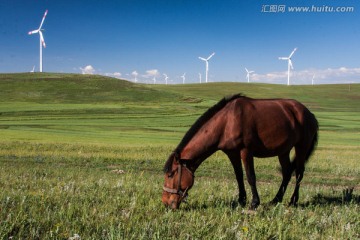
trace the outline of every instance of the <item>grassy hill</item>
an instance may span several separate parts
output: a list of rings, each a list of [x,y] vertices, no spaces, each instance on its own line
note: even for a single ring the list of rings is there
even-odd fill
[[[49,103],[107,103],[130,102],[152,102],[167,101],[174,98],[173,94],[165,91],[161,91],[149,88],[143,85],[134,84],[130,82],[102,76],[94,75],[66,74],[38,73],[26,73],[22,74],[0,74],[0,83],[1,89],[0,102],[34,102],[46,104]]]
[[[49,103],[108,103],[131,102],[142,102],[163,103],[184,101],[185,102],[192,102],[209,101],[216,102],[224,96],[240,92],[250,97],[259,98],[293,98],[298,100],[313,108],[334,110],[345,109],[360,111],[360,107],[357,103],[360,99],[360,84],[347,85],[349,84],[338,85],[292,86],[265,84],[227,83],[192,84],[178,85],[151,85],[135,84],[127,81],[96,75],[65,74],[47,73],[23,73],[21,74],[0,74],[0,83],[1,89],[0,102],[34,102],[46,104]]]
[[[220,99],[221,97],[235,93],[240,92],[250,97],[257,98],[291,98],[302,102],[310,108],[314,109],[325,110],[323,109],[337,111],[342,109],[346,110],[349,109],[357,111],[360,111],[360,107],[358,103],[360,100],[360,84],[354,84],[350,86],[346,84],[340,85],[317,85],[291,86],[267,84],[227,83],[209,83],[207,84],[170,85],[158,85],[153,88],[162,90],[171,91],[175,93],[181,93],[190,96],[196,96],[205,99],[210,99],[216,101]]]
[[[259,98],[293,98],[302,102],[316,113],[327,141],[333,141],[332,134],[341,131],[348,144],[353,144],[360,138],[352,132],[360,130],[359,123],[360,107],[358,103],[360,99],[360,85],[327,85],[305,86],[290,86],[263,84],[229,83],[219,83],[176,85],[151,85],[135,84],[127,81],[95,75],[64,74],[46,73],[25,73],[21,74],[0,74],[0,131],[4,139],[11,140],[62,141],[131,143],[156,142],[177,142],[198,116],[224,96],[240,92],[250,97]]]

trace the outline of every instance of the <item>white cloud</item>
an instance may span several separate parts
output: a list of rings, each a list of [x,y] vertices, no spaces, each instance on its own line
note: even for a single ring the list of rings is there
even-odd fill
[[[138,72],[136,70],[132,72],[131,75],[135,77],[139,76],[138,75]]]
[[[81,69],[82,74],[93,74],[95,73],[95,69],[90,65],[88,65],[83,68],[80,67],[80,71]]]
[[[148,78],[152,77],[156,77],[161,74],[159,72],[157,69],[153,69],[151,70],[147,70],[145,75],[142,76]]]
[[[116,77],[121,77],[123,75],[119,72],[115,72],[112,74]]]
[[[120,79],[122,75],[120,72],[116,72],[112,73],[108,73],[102,74],[100,75],[104,75],[108,77],[111,77]]]
[[[360,68],[351,68],[342,67],[338,68],[316,69],[309,69],[297,71],[295,70],[291,72],[290,79],[291,84],[311,84],[313,76],[315,75],[314,80],[315,84],[334,83],[347,83],[360,82]],[[251,75],[251,80],[255,82],[263,82],[270,83],[287,84],[287,71],[283,71],[281,72],[272,72],[263,74],[259,74],[255,73]]]

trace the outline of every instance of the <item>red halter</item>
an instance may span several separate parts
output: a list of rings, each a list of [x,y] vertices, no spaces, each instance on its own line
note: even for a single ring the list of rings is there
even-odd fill
[[[195,177],[193,173],[186,167],[186,164],[179,164],[178,169],[178,185],[177,189],[170,188],[163,186],[163,190],[169,193],[174,194],[178,194],[180,197],[180,201],[187,197],[187,192],[189,188],[188,186],[183,192],[181,189],[181,183],[182,171],[182,167],[183,167],[189,172],[190,172],[193,177]]]

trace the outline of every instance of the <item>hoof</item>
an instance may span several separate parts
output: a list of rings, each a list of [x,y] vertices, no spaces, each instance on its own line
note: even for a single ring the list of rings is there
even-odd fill
[[[276,198],[273,199],[273,200],[269,202],[269,205],[276,205],[281,202],[282,202],[282,201]]]
[[[295,206],[296,207],[297,206],[298,198],[294,197],[292,197],[290,201],[289,206]]]
[[[250,210],[256,210],[260,203],[258,202],[252,202],[250,206]]]
[[[239,199],[238,201],[241,207],[245,207],[246,205],[246,199]]]

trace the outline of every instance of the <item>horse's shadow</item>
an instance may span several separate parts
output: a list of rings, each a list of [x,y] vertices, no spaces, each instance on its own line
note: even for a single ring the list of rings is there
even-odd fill
[[[360,205],[360,195],[358,195],[354,194],[354,188],[347,188],[343,190],[336,192],[335,191],[333,195],[327,195],[319,193],[312,198],[311,200],[301,204],[298,205],[301,207],[306,207],[316,205],[337,205],[339,206],[348,204],[353,203],[359,205]]]
[[[320,193],[312,197],[312,199],[308,201],[303,203],[299,203],[296,207],[304,208],[312,206],[325,205],[336,205],[341,206],[349,204],[355,204],[360,205],[360,195],[354,194],[354,188],[346,188],[346,189],[336,192],[332,195],[328,195]],[[223,199],[217,198],[212,201],[208,202],[196,202],[185,204],[184,209],[185,210],[203,209],[224,207],[225,206],[229,208],[234,209],[241,207],[236,199]],[[272,204],[268,203],[262,204],[264,209],[271,208]],[[245,207],[245,208],[249,206],[249,201]]]
[[[183,209],[187,211],[192,210],[201,210],[213,208],[217,208],[226,207],[234,210],[235,209],[240,206],[240,205],[236,199],[229,199],[215,198],[214,200],[207,202],[199,202],[197,201],[193,202],[189,202],[186,204],[184,204],[184,208]]]

